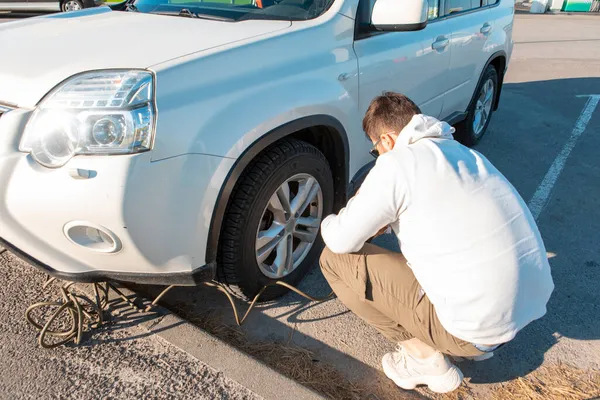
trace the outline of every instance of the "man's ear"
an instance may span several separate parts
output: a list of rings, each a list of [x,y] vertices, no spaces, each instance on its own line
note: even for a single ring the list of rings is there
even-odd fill
[[[394,148],[395,142],[397,139],[397,135],[396,135],[392,133],[384,133],[382,136],[382,144],[388,151]]]

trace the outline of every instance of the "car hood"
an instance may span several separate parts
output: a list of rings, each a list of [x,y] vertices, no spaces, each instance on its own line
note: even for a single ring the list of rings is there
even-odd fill
[[[119,68],[148,68],[165,61],[287,28],[292,24],[287,21],[252,20],[236,23],[131,12],[112,11],[109,7],[99,7],[75,12],[55,14],[0,24],[0,102],[25,107],[34,107],[44,95],[60,82],[75,74],[89,70]]]

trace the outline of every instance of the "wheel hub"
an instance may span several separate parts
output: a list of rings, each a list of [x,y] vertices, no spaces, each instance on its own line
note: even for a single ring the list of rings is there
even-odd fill
[[[285,226],[285,233],[286,235],[290,235],[293,234],[294,231],[296,226],[296,219],[292,217],[293,218],[288,219]]]

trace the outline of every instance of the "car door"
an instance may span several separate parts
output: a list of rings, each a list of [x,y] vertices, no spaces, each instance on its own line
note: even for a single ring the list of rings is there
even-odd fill
[[[495,0],[443,0],[442,12],[450,30],[450,50],[452,55],[447,76],[452,87],[445,99],[442,117],[446,117],[456,113],[461,113],[466,111],[475,90],[483,69],[489,58],[494,47],[489,39],[494,28],[493,15],[490,8],[496,4]]]
[[[0,11],[60,11],[60,5],[59,0],[0,0]]]
[[[372,32],[358,29],[354,46],[359,61],[359,104],[361,115],[365,113],[371,100],[385,91],[395,91],[406,95],[419,105],[424,113],[434,116],[439,116],[443,108],[444,95],[451,87],[446,77],[450,63],[450,33],[446,21],[439,19],[439,0],[429,0],[430,5],[429,20],[427,25],[423,30],[407,32]],[[359,28],[370,25],[371,12],[375,3],[374,0],[361,0],[356,20]]]
[[[7,11],[26,10],[27,8],[27,4],[28,4],[27,0],[0,0],[0,11]]]
[[[32,10],[41,11],[60,11],[60,0],[27,0],[28,7]]]

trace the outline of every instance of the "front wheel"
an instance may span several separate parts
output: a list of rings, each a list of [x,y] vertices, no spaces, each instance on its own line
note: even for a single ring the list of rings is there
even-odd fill
[[[481,80],[476,90],[474,99],[469,108],[466,120],[456,126],[456,138],[465,145],[472,146],[477,144],[487,131],[493,113],[498,85],[498,75],[496,69],[493,65],[489,65],[484,72]]]
[[[323,154],[315,147],[305,142],[289,139],[277,143],[256,158],[240,178],[232,195],[224,220],[219,247],[218,259],[220,278],[236,293],[247,299],[252,299],[265,284],[280,280],[295,285],[301,280],[315,262],[323,246],[319,231],[321,220],[332,211],[333,199],[333,181],[329,165]],[[260,300],[269,300],[282,295],[288,291],[280,286],[272,286],[265,291]]]
[[[62,0],[60,7],[63,12],[82,10],[84,7],[83,2],[80,0],[64,0],[63,2]]]

